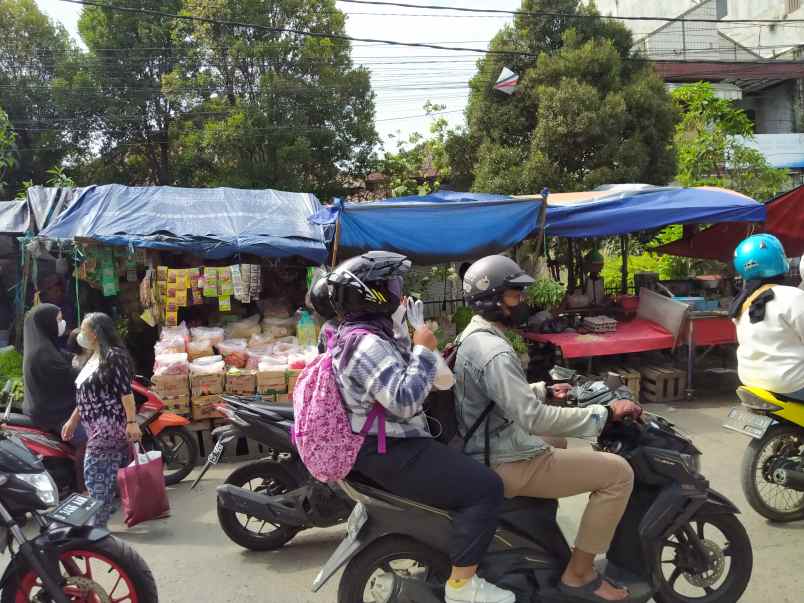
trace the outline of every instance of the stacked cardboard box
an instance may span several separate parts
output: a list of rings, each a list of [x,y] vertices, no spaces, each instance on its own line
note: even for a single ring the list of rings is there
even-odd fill
[[[218,418],[224,416],[213,406],[220,400],[219,395],[224,392],[223,383],[223,374],[202,375],[195,375],[191,376],[190,381],[192,396],[192,416],[194,421],[213,418]]]
[[[225,392],[237,395],[253,395],[256,393],[257,383],[256,371],[244,370],[238,370],[227,373],[225,379]]]
[[[207,419],[222,418],[224,415],[217,410],[214,405],[220,402],[220,394],[215,394],[211,395],[208,395],[193,397],[192,402],[192,417],[194,421],[199,421]]]
[[[154,393],[158,396],[165,405],[167,411],[184,416],[188,416],[191,414],[190,407],[190,387],[187,375],[161,375],[159,376],[154,376],[152,380]]]

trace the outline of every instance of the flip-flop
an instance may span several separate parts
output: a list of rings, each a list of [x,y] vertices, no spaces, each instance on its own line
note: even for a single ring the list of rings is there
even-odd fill
[[[617,584],[610,579],[599,575],[594,579],[585,585],[578,587],[569,586],[562,582],[559,583],[558,590],[563,594],[571,596],[580,601],[589,601],[595,603],[602,603],[600,602],[610,603],[610,600],[604,598],[595,593],[602,585],[604,580],[616,588],[628,591],[628,589]],[[628,597],[619,601],[627,603],[629,601]]]

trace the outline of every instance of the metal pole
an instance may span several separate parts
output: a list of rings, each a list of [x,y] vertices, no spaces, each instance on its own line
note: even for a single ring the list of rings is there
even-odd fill
[[[622,263],[621,270],[621,294],[626,295],[628,292],[628,265],[629,243],[628,234],[623,234],[620,239]]]
[[[331,264],[332,268],[336,266],[338,257],[339,247],[341,228],[341,216],[339,212],[336,222],[336,226],[333,247],[333,252]]]
[[[535,254],[536,258],[540,257],[545,237],[545,231],[547,207],[547,201],[549,194],[549,190],[545,187],[541,192],[542,203],[541,204],[539,214],[539,220],[537,240]]]

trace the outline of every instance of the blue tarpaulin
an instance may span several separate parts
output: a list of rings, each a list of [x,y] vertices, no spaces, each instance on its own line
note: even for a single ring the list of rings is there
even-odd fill
[[[434,264],[476,258],[503,251],[520,242],[537,228],[540,200],[519,200],[504,196],[463,193],[437,193],[428,199],[404,197],[372,203],[337,205],[325,208],[312,220],[319,224],[332,225],[341,214],[339,248],[351,253],[374,249],[381,249],[405,254],[418,264]]]
[[[546,236],[577,237],[601,237],[662,228],[674,224],[710,224],[728,222],[761,222],[765,220],[766,211],[764,206],[750,198],[729,190],[714,188],[668,188],[645,187],[638,190],[626,190],[602,195],[590,193],[591,199],[587,202],[577,199],[565,205],[551,205],[560,202],[563,195],[554,195],[549,199],[546,228]],[[572,194],[577,197],[583,194]]]
[[[317,263],[323,263],[327,256],[322,226],[310,223],[309,218],[322,208],[314,194],[285,192],[272,190],[248,190],[227,188],[199,189],[168,187],[129,187],[118,185],[88,187],[60,218],[41,232],[41,236],[51,239],[87,238],[113,245],[130,245],[158,249],[182,250],[214,259],[221,259],[239,253],[246,253],[266,257],[300,256]]]

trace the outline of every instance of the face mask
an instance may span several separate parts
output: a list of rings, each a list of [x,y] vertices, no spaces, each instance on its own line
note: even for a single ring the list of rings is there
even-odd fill
[[[62,319],[58,321],[58,336],[60,337],[64,335],[65,334],[67,325],[65,320],[63,319]]]
[[[530,307],[524,303],[520,303],[514,307],[506,306],[509,313],[505,320],[506,325],[517,328],[525,326],[531,314],[530,311]]]
[[[95,343],[88,338],[83,331],[80,331],[77,337],[77,343],[83,348],[87,350],[95,350]]]

